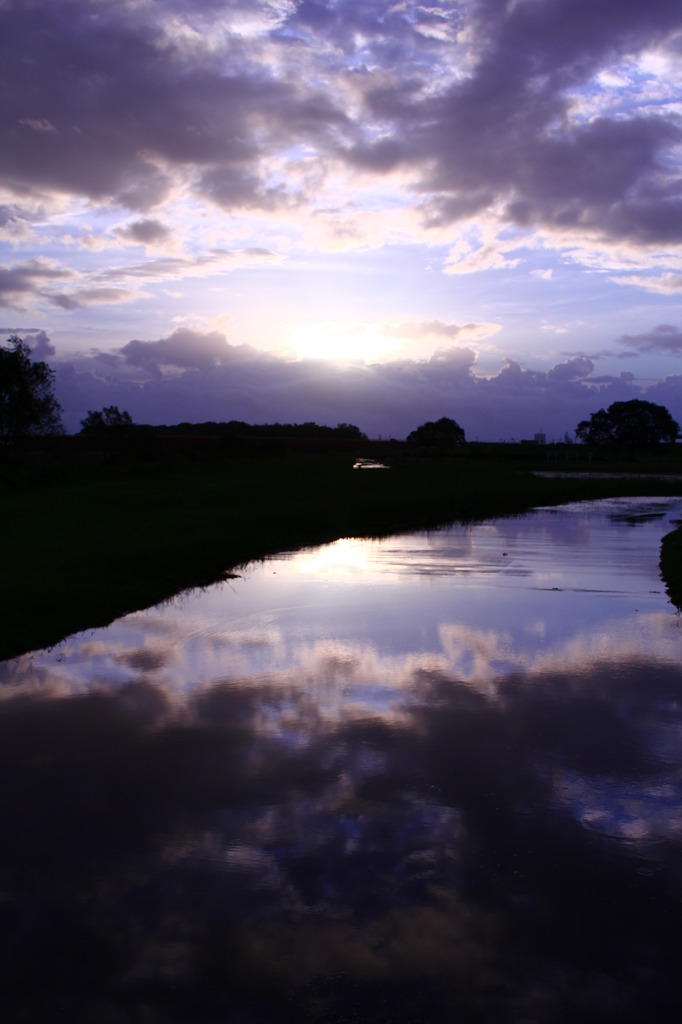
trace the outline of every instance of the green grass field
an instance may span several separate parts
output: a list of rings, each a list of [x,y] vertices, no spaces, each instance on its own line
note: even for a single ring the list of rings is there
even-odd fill
[[[682,482],[651,479],[546,479],[530,476],[528,461],[476,457],[472,453],[450,460],[396,458],[390,471],[354,471],[352,456],[293,455],[244,459],[213,455],[124,466],[52,466],[51,470],[5,474],[0,500],[4,541],[0,629],[0,660],[57,642],[75,631],[108,623],[121,614],[157,603],[184,589],[213,582],[246,561],[344,536],[376,536],[403,530],[518,513],[537,505],[625,494],[682,494]],[[682,602],[682,536],[678,531],[663,546],[663,570],[669,593],[678,605]],[[628,469],[672,471],[673,463],[645,463]],[[556,468],[541,462],[537,468]]]

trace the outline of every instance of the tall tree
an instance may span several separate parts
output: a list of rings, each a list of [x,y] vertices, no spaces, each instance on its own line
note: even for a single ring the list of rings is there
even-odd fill
[[[15,445],[27,437],[37,435],[51,435],[62,432],[61,408],[54,395],[54,370],[42,361],[32,361],[30,348],[19,336],[10,336],[6,346],[0,349],[0,445]]]
[[[612,403],[607,410],[602,409],[591,415],[589,420],[582,420],[576,429],[576,437],[586,443],[599,446],[609,445],[623,448],[631,452],[640,447],[649,447],[664,442],[674,442],[680,434],[680,427],[665,407],[640,399],[632,400]]]

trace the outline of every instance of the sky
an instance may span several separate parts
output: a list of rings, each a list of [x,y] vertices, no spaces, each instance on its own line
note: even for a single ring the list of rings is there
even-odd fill
[[[0,0],[0,341],[16,333],[53,367],[66,430],[75,431],[88,410],[116,403],[141,424],[216,421],[354,423],[371,436],[401,438],[425,420],[453,417],[473,441],[573,435],[578,422],[613,401],[643,398],[666,406],[682,424],[682,4],[677,0],[397,0]]]

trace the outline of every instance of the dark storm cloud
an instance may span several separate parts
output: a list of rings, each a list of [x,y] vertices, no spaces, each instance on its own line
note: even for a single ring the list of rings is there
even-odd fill
[[[635,336],[625,335],[618,339],[621,344],[638,352],[651,353],[661,353],[678,355],[682,354],[682,333],[678,327],[667,324],[660,324],[647,333]]]
[[[271,211],[286,204],[289,200],[287,190],[281,185],[274,187],[267,187],[263,185],[257,174],[238,168],[220,166],[211,169],[201,176],[199,187],[202,195],[224,208],[234,207],[257,208]]]
[[[272,209],[306,199],[297,186],[264,165],[302,145],[319,160],[340,159],[380,176],[402,165],[413,176],[427,220],[441,224],[493,209],[509,224],[574,231],[641,244],[676,242],[682,235],[682,188],[672,150],[680,141],[680,123],[657,101],[630,109],[624,100],[595,114],[575,108],[577,97],[595,90],[595,75],[654,46],[674,52],[682,25],[679,0],[628,0],[617,5],[580,0],[414,4],[305,2],[296,5],[169,1],[158,4],[103,5],[92,0],[9,0],[0,7],[0,66],[5,105],[1,126],[0,175],[14,194],[58,191],[148,210],[169,195],[178,174],[200,195],[224,207]],[[253,38],[236,21],[260,22]]]
[[[0,172],[7,186],[19,193],[28,189],[67,191],[100,200],[113,199],[134,209],[148,209],[163,199],[171,189],[173,169],[204,168],[197,187],[224,205],[257,204],[261,195],[273,196],[260,180],[256,165],[276,136],[285,134],[293,142],[300,132],[324,133],[343,117],[330,99],[309,94],[299,98],[295,86],[275,78],[264,63],[255,63],[243,41],[234,33],[220,55],[194,54],[181,38],[169,37],[163,17],[173,8],[201,16],[202,5],[121,5],[106,7],[91,0],[70,0],[60,5],[38,0],[19,4],[12,1],[0,10],[0,57],[7,101],[1,129]]]
[[[542,371],[527,368],[513,360],[506,360],[498,373],[488,378],[475,375],[476,352],[460,345],[439,351],[427,359],[397,359],[382,363],[352,363],[341,365],[314,359],[293,360],[242,346],[230,345],[221,333],[182,328],[156,341],[133,340],[115,353],[97,354],[57,362],[57,396],[64,409],[67,428],[75,430],[88,409],[114,404],[129,410],[136,422],[163,423],[238,419],[253,423],[311,421],[331,425],[351,421],[371,436],[403,438],[420,423],[445,415],[453,417],[464,427],[468,439],[494,440],[526,437],[544,431],[550,439],[573,433],[579,421],[614,401],[642,397],[665,404],[677,420],[682,419],[682,378],[670,378],[665,384],[665,401],[638,386],[630,374],[595,376],[592,361],[585,356],[575,356]]]
[[[472,75],[456,81],[440,95],[418,98],[412,85],[383,87],[367,94],[368,109],[392,126],[378,142],[363,142],[348,157],[378,173],[393,166],[432,167],[421,179],[426,209],[434,222],[445,223],[486,210],[495,202],[503,204],[503,219],[523,227],[537,224],[562,230],[573,229],[636,242],[674,241],[682,237],[682,190],[676,164],[665,159],[680,139],[679,121],[670,115],[619,111],[613,116],[575,118],[570,106],[579,90],[586,88],[595,74],[618,60],[673,38],[682,23],[682,12],[675,0],[662,0],[646,6],[634,2],[616,6],[579,0],[506,4],[493,0],[482,0],[472,8],[476,13],[472,50],[478,56]]]

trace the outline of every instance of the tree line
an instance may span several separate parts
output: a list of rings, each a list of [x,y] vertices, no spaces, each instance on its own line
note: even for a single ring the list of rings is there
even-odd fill
[[[62,410],[54,394],[55,371],[44,362],[32,359],[29,346],[14,334],[0,350],[0,445],[15,446],[30,436],[47,436],[63,433],[61,418]],[[666,407],[641,399],[613,402],[607,409],[601,409],[579,423],[575,431],[576,440],[592,447],[621,449],[631,453],[636,450],[674,442],[680,437],[680,428]],[[356,426],[347,422],[331,427],[312,422],[252,425],[242,421],[231,420],[226,422],[180,423],[173,426],[143,427],[159,436],[207,436],[226,439],[294,439],[321,438],[366,441],[368,437]],[[407,442],[417,448],[438,451],[453,451],[465,443],[465,431],[453,418],[443,417],[423,423],[408,435]],[[139,429],[128,412],[112,405],[99,410],[89,410],[81,423],[81,434],[92,437],[123,436]]]
[[[297,439],[320,438],[366,441],[368,436],[356,426],[348,423],[341,423],[334,427],[319,424],[309,421],[300,424],[294,423],[283,423],[249,424],[243,421],[232,420],[224,422],[208,421],[200,423],[183,422],[173,425],[164,425],[153,428],[159,436],[176,436],[189,437],[193,436],[214,437],[225,439]]]

